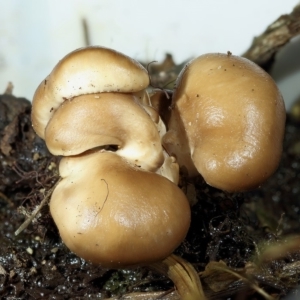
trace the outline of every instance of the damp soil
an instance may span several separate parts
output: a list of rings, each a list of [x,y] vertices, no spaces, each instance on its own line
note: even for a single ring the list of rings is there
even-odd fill
[[[24,221],[39,204],[58,179],[58,160],[48,152],[43,141],[35,135],[31,127],[30,116],[31,105],[28,100],[4,93],[0,98],[0,299],[105,299],[113,297],[120,299],[134,299],[124,296],[136,292],[149,295],[155,291],[166,291],[166,295],[173,291],[173,283],[167,278],[145,267],[125,270],[108,270],[90,264],[70,252],[61,241],[57,229],[50,216],[48,206],[44,206],[32,223],[16,237],[15,232]],[[283,299],[299,282],[300,266],[300,251],[294,247],[274,260],[256,268],[255,259],[263,245],[275,243],[284,244],[288,236],[300,233],[300,200],[300,125],[288,116],[287,120],[283,154],[279,170],[259,189],[247,193],[229,194],[208,186],[199,178],[193,182],[182,181],[181,186],[193,202],[191,227],[185,240],[175,252],[191,263],[202,276],[204,291],[209,299],[264,299],[243,281],[231,278],[230,284],[222,285],[230,275],[217,278],[204,271],[208,264],[214,262],[223,263],[230,268],[244,274],[248,272],[249,263],[256,270],[250,274],[255,280],[255,284],[277,299]],[[137,299],[155,299],[147,296]],[[178,299],[162,297],[159,299]]]

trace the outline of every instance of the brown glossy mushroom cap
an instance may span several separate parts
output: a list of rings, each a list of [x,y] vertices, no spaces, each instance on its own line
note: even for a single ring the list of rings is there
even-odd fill
[[[207,54],[199,57],[188,64],[179,76],[176,89],[173,98],[173,107],[171,119],[169,125],[170,132],[164,137],[164,145],[168,152],[175,155],[181,167],[187,167],[190,176],[196,176],[198,172],[202,175],[207,183],[215,187],[229,191],[247,190],[258,186],[268,178],[277,168],[281,157],[285,120],[285,111],[283,99],[273,79],[262,69],[247,59],[231,55],[221,54]]]
[[[104,153],[98,152],[76,157],[63,158],[60,164],[60,174],[63,179],[54,190],[50,203],[50,210],[64,242],[69,249],[86,260],[108,268],[117,268],[136,265],[141,265],[162,260],[172,253],[175,248],[179,245],[186,236],[190,223],[190,208],[186,197],[177,186],[162,176],[139,169],[113,153]]]
[[[139,103],[138,99],[132,94],[112,93],[101,93],[80,96],[76,97],[71,100],[66,100],[56,111],[46,127],[45,134],[45,141],[50,152],[55,155],[60,155],[67,156],[79,154],[94,148],[113,145],[118,147],[116,153],[131,162],[149,171],[156,171],[163,163],[164,159],[160,136],[156,125],[148,114]]]
[[[40,137],[44,138],[44,131],[47,124],[58,107],[67,99],[71,99],[79,95],[106,92],[114,92],[133,93],[143,91],[149,84],[149,77],[147,72],[141,64],[127,56],[116,51],[102,47],[91,46],[91,47],[82,48],[74,51],[65,56],[55,67],[48,77],[41,82],[34,95],[32,105],[32,118],[33,128]]]

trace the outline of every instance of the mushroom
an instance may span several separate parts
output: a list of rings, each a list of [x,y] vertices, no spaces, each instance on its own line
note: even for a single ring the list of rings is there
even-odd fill
[[[229,54],[205,54],[193,60],[183,69],[178,78],[173,98],[171,117],[168,126],[169,130],[163,138],[163,144],[168,153],[175,156],[181,168],[185,169],[190,177],[196,176],[200,173],[208,184],[226,191],[238,191],[247,190],[258,186],[268,178],[277,168],[281,157],[285,120],[285,111],[283,99],[274,81],[268,74],[255,64],[247,59]]]
[[[155,263],[155,269],[163,268],[176,285],[183,300],[199,299],[202,292],[198,275],[192,266],[171,254],[182,241],[187,233],[190,222],[190,206],[183,192],[171,180],[178,183],[178,166],[174,158],[162,150],[161,137],[165,132],[165,127],[157,111],[152,107],[145,89],[149,81],[148,74],[138,63],[113,50],[97,47],[89,47],[72,52],[60,61],[49,76],[39,86],[34,96],[32,111],[33,126],[39,136],[45,140],[50,152],[56,155],[63,155],[59,168],[61,179],[54,189],[50,202],[50,210],[61,236],[67,247],[84,259],[105,267],[114,268]]]
[[[113,153],[107,152],[92,151],[83,155],[62,158],[59,169],[62,180],[55,189],[52,195],[50,203],[51,214],[67,247],[75,253],[86,260],[108,268],[118,268],[128,266],[143,265],[162,260],[169,256],[182,241],[187,233],[190,223],[190,209],[187,199],[181,190],[173,183],[161,176],[138,168],[123,158]]]
[[[35,93],[32,106],[32,121],[33,127],[37,134],[44,139],[51,153],[55,155],[77,155],[92,148],[112,145],[118,147],[117,153],[147,170],[156,171],[165,162],[161,144],[161,137],[165,132],[165,128],[157,112],[151,107],[146,89],[149,83],[148,73],[138,62],[116,51],[101,47],[86,47],[72,52],[63,58],[55,67],[49,76],[40,84]]]
[[[45,132],[45,139],[48,149],[55,155],[61,155],[65,156],[76,155],[97,147],[110,146],[117,146],[115,153],[125,158],[129,161],[148,171],[155,171],[163,164],[164,158],[159,134],[155,125],[149,116],[139,104],[137,97],[131,94],[115,93],[102,93],[79,96],[70,101],[65,101],[57,110],[46,127]]]
[[[74,51],[65,56],[54,68],[50,74],[38,87],[34,95],[32,105],[32,120],[33,128],[40,137],[44,139],[44,131],[49,121],[55,112],[64,101],[71,100],[77,96],[96,93],[110,92],[127,93],[134,94],[139,97],[141,102],[145,104],[149,104],[149,100],[144,91],[149,84],[149,77],[147,72],[143,66],[136,61],[125,55],[111,49],[95,46],[81,48]]]

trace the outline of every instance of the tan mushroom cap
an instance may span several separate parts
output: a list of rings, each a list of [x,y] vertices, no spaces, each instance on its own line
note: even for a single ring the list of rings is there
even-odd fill
[[[179,76],[173,99],[174,107],[169,125],[170,130],[164,138],[164,145],[168,152],[175,155],[180,166],[187,168],[190,175],[195,176],[199,172],[208,184],[221,189],[229,191],[245,190],[256,187],[266,180],[277,168],[281,157],[285,120],[285,109],[283,99],[274,81],[268,74],[255,64],[244,58],[223,54],[207,54],[199,57],[188,64]],[[182,133],[181,137],[178,131]]]
[[[34,95],[32,105],[32,121],[34,129],[39,136],[43,138],[46,125],[58,107],[67,99],[71,99],[79,95],[106,92],[114,92],[133,93],[143,91],[149,84],[149,77],[147,72],[141,64],[127,56],[116,51],[102,47],[91,46],[73,51],[63,58],[55,67],[49,76],[41,82]]]
[[[90,154],[74,157],[63,158],[60,164],[60,174],[63,179],[54,190],[50,203],[50,210],[64,242],[69,249],[86,260],[108,268],[118,268],[128,266],[147,264],[153,262],[159,261],[170,255],[186,236],[190,223],[190,208],[186,197],[178,187],[162,176],[139,169],[114,153],[104,152],[95,152]]]
[[[61,155],[65,156],[76,155],[97,147],[114,145],[119,147],[115,153],[148,171],[156,171],[163,163],[164,159],[160,136],[156,125],[133,94],[112,93],[101,93],[99,94],[92,94],[75,97],[71,100],[66,100],[56,111],[47,126],[45,132],[45,141],[50,152],[55,155]]]

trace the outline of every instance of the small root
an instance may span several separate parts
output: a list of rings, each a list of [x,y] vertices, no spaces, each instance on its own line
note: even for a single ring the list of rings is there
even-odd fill
[[[31,214],[21,225],[15,232],[15,236],[19,235],[19,234],[29,226],[36,217],[37,215],[41,210],[48,202],[54,190],[58,184],[61,180],[61,177],[54,185],[45,195],[43,199],[37,207],[33,210]]]
[[[12,207],[14,206],[14,204],[11,199],[9,199],[6,195],[1,192],[0,193],[0,198],[2,198],[4,200]]]

